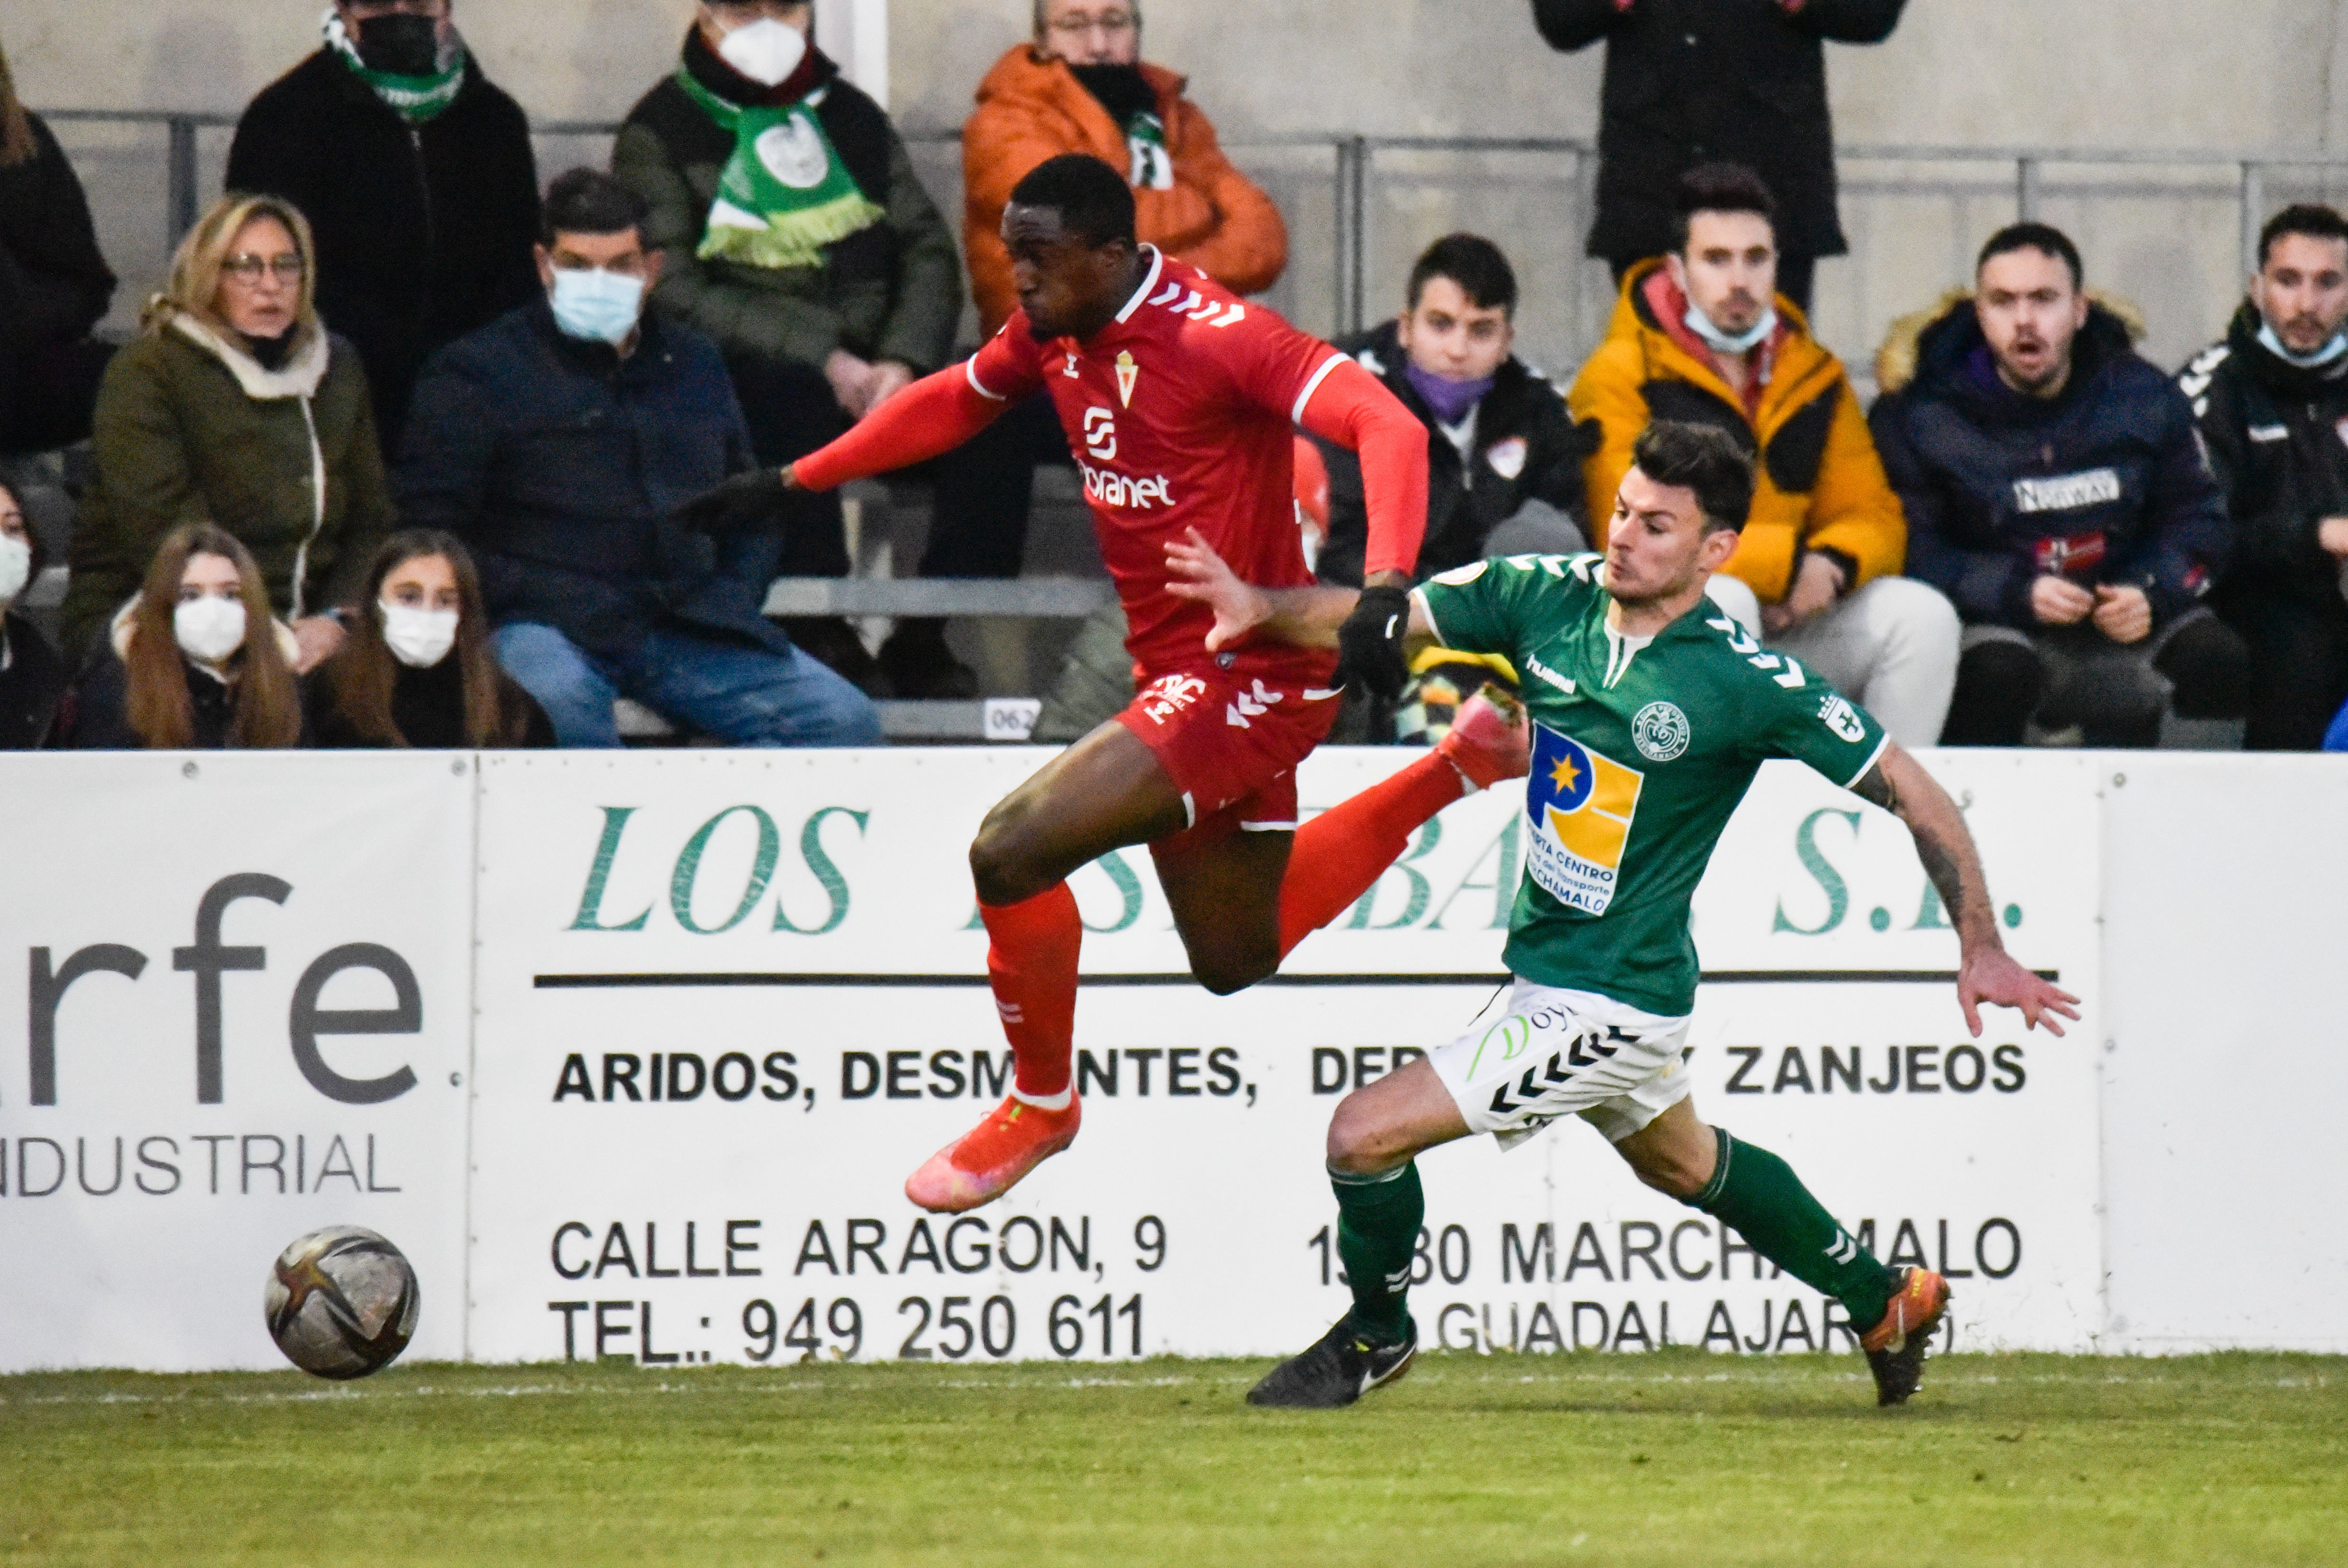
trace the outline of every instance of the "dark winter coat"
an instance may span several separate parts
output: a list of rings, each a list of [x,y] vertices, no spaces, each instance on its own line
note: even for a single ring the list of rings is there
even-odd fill
[[[2237,312],[2225,338],[2196,356],[2178,377],[2179,388],[2191,403],[2199,429],[2237,530],[2240,546],[2223,588],[2299,600],[2337,610],[2341,564],[2317,543],[2317,526],[2328,517],[2348,516],[2348,355],[2321,367],[2303,370],[2278,357],[2257,340],[2262,318],[2247,300]]]
[[[828,247],[824,266],[778,269],[697,257],[723,168],[732,155],[736,140],[671,77],[665,77],[633,108],[614,144],[612,170],[653,206],[644,238],[667,253],[656,300],[716,342],[726,355],[784,359],[819,368],[836,348],[869,360],[894,359],[925,373],[947,362],[963,303],[954,235],[919,182],[905,147],[878,103],[836,74],[821,88],[815,113],[857,187],[888,217]],[[694,35],[686,55],[705,67],[714,60]]]
[[[452,750],[475,748],[465,727],[462,663],[453,651],[436,665],[423,669],[396,665],[390,709],[393,723],[411,748]],[[386,748],[386,743],[363,736],[335,709],[330,662],[303,682],[304,711],[314,745],[320,748]],[[550,719],[536,700],[510,678],[500,679],[501,717],[518,709],[521,716],[518,748],[548,748],[556,745]]]
[[[1581,462],[1595,448],[1595,433],[1577,430],[1558,391],[1544,376],[1512,355],[1497,369],[1492,388],[1477,407],[1472,460],[1465,461],[1405,374],[1408,361],[1394,322],[1337,345],[1379,378],[1428,429],[1428,520],[1416,573],[1420,579],[1482,557],[1485,537],[1529,500],[1538,500],[1581,521]],[[1318,573],[1328,582],[1359,586],[1368,530],[1360,460],[1354,453],[1317,438],[1329,476],[1328,534],[1317,561]]]
[[[84,189],[54,135],[38,116],[27,115],[37,151],[30,162],[0,169],[0,356],[11,356],[85,338],[107,313],[118,282],[99,251]]]
[[[589,652],[623,657],[664,623],[784,651],[790,644],[760,613],[780,547],[774,532],[745,532],[716,541],[675,523],[675,508],[752,464],[748,436],[720,353],[704,335],[648,311],[636,349],[623,359],[611,347],[562,335],[544,298],[445,348],[426,366],[394,486],[409,525],[444,529],[464,539],[475,555],[492,621],[545,624]]]
[[[1839,224],[1822,41],[1876,44],[1892,33],[1906,0],[1809,0],[1797,7],[1772,0],[1533,0],[1535,25],[1552,47],[1570,52],[1603,38],[1607,49],[1601,106],[1599,190],[1587,253],[1622,263],[1669,251],[1673,242],[1673,193],[1677,177],[1693,165],[1723,159],[1749,166],[1764,179],[1780,205],[1779,242],[1787,251],[1817,256],[1843,254],[1849,248]]]
[[[60,703],[68,684],[67,666],[30,622],[15,613],[0,613],[0,751],[36,749],[47,743]]]
[[[99,393],[93,441],[95,480],[82,500],[70,545],[71,575],[63,610],[65,646],[76,657],[88,649],[118,607],[138,590],[164,536],[181,523],[211,521],[237,537],[253,554],[280,615],[314,614],[355,602],[375,552],[395,521],[364,375],[347,341],[313,336],[273,373],[213,330],[182,313],[148,330],[114,357]],[[323,499],[313,486],[320,471],[326,480]]]
[[[253,98],[238,125],[226,171],[227,189],[283,196],[302,210],[314,230],[318,253],[317,305],[328,326],[353,341],[366,368],[386,454],[395,452],[417,369],[433,350],[517,307],[541,292],[532,253],[540,221],[539,188],[527,119],[519,106],[469,60],[463,88],[446,111],[415,129],[386,105],[332,51],[322,49]]]
[[[1999,379],[1970,300],[1962,299],[1921,331],[1913,381],[1880,397],[1869,417],[1879,452],[1907,513],[1907,574],[1941,588],[1968,622],[2035,629],[2029,594],[2037,575],[2058,573],[2083,585],[2134,585],[2146,592],[2157,626],[2197,605],[2231,555],[2234,530],[2197,440],[2191,407],[2167,376],[2134,352],[2122,319],[2097,303],[2074,343],[2072,372],[2061,395],[2044,400],[2013,392]]]

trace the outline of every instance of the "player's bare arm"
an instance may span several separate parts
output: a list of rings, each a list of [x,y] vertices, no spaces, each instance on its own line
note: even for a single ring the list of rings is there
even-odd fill
[[[1364,591],[1333,585],[1265,591],[1242,581],[1194,529],[1186,540],[1169,544],[1167,559],[1171,593],[1208,604],[1217,617],[1204,645],[1210,653],[1254,637],[1309,647],[1336,647],[1341,629],[1365,597]],[[1410,599],[1403,612],[1402,647],[1406,660],[1434,643],[1434,629],[1416,599]],[[1402,579],[1402,573],[1382,573],[1388,577]]]
[[[1888,743],[1879,761],[1851,788],[1859,796],[1899,817],[1910,831],[1920,858],[1959,934],[1962,954],[1958,984],[1960,1005],[1973,1037],[1982,1033],[1978,1006],[1982,1002],[2020,1009],[2029,1027],[2044,1026],[2058,1037],[2065,1033],[2056,1016],[2077,1020],[2076,998],[2022,965],[2003,950],[1979,854],[1956,805],[1940,785],[1897,743]]]

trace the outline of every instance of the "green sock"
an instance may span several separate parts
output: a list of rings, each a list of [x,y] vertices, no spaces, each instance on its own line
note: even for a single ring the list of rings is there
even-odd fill
[[[1717,1129],[1716,1171],[1704,1191],[1686,1202],[1738,1232],[1758,1253],[1814,1288],[1842,1302],[1855,1329],[1862,1333],[1882,1320],[1895,1286],[1894,1275],[1842,1229],[1779,1157]]]
[[[1348,1276],[1354,1301],[1349,1316],[1356,1328],[1381,1338],[1401,1340],[1410,1332],[1406,1298],[1415,1262],[1416,1246],[1425,1211],[1423,1190],[1414,1161],[1392,1171],[1371,1175],[1330,1172],[1340,1212],[1336,1247]]]

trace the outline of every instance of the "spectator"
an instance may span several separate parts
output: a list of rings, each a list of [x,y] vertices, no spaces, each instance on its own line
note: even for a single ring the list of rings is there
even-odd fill
[[[613,149],[613,170],[652,205],[644,240],[669,257],[656,297],[675,314],[716,341],[731,373],[759,464],[777,469],[814,449],[948,357],[963,302],[953,235],[916,178],[908,153],[884,111],[808,41],[813,7],[803,0],[705,0],[685,41],[681,66],[633,108]],[[850,570],[838,495],[794,492],[784,500],[783,575],[839,577]],[[871,679],[870,661],[845,621],[793,622],[791,631],[814,653],[858,677]]]
[[[349,343],[326,332],[314,305],[314,247],[303,215],[282,198],[232,196],[216,204],[179,247],[165,292],[148,306],[140,335],[117,356],[101,387],[94,434],[95,480],[83,500],[70,548],[72,573],[63,614],[67,649],[77,655],[94,643],[118,604],[134,590],[164,534],[185,521],[215,522],[238,538],[258,559],[271,601],[289,618],[298,644],[297,669],[304,673],[332,655],[344,636],[336,614],[355,603],[369,559],[394,521],[365,377]]]
[[[2017,223],[1992,236],[1978,259],[1974,292],[1924,325],[1912,346],[1895,340],[1878,359],[1882,396],[1871,415],[1876,438],[1910,525],[1910,568],[1950,595],[1965,623],[1962,656],[1944,745],[2020,745],[2030,725],[2099,746],[2150,746],[2159,739],[2166,707],[2183,719],[2237,721],[2244,714],[2248,655],[2241,640],[2201,603],[2230,554],[2233,531],[2197,439],[2190,406],[2168,377],[2132,351],[2130,329],[2112,309],[2085,294],[2079,253],[2067,237],[2044,224]]]
[[[418,367],[433,350],[525,303],[537,293],[530,255],[538,227],[538,183],[527,119],[514,99],[489,82],[454,26],[450,0],[337,0],[324,18],[323,46],[252,100],[237,127],[226,170],[227,189],[282,196],[308,215],[317,238],[317,304],[329,327],[351,340],[367,373],[386,460],[396,453]]]
[[[2328,206],[2292,206],[2273,216],[2260,234],[2260,266],[2224,339],[2197,356],[2179,377],[2236,528],[2240,552],[2210,597],[2215,612],[2246,641],[2250,652],[2247,746],[2253,749],[2317,750],[2332,717],[2348,698],[2348,222]]]
[[[1932,745],[1945,718],[1957,664],[1959,626],[1948,603],[1930,587],[1900,576],[1906,550],[1905,525],[1843,366],[1810,335],[1798,306],[1775,291],[1775,208],[1770,193],[1748,170],[1710,164],[1682,178],[1673,253],[1632,267],[1607,336],[1577,377],[1569,398],[1575,416],[1598,422],[1602,442],[1584,467],[1591,519],[1602,545],[1636,438],[1653,418],[1708,423],[1725,429],[1757,461],[1750,521],[1711,593],[1775,650],[1795,656],[1860,702],[1904,747]]]
[[[1586,253],[1609,261],[1620,284],[1632,262],[1663,253],[1676,242],[1672,191],[1683,171],[1707,161],[1726,159],[1756,170],[1785,205],[1776,291],[1807,313],[1816,259],[1848,252],[1839,222],[1822,42],[1875,44],[1891,35],[1906,0],[1533,0],[1536,26],[1552,47],[1571,52],[1605,38],[1597,207]]]
[[[1140,59],[1141,10],[1126,0],[1035,0],[1034,38],[1007,51],[982,82],[963,138],[965,181],[964,241],[983,338],[994,334],[1019,304],[999,225],[1012,189],[1032,170],[1056,154],[1084,151],[1128,172],[1140,239],[1242,294],[1262,292],[1276,283],[1285,265],[1288,240],[1278,207],[1224,157],[1207,116],[1185,97],[1186,78]],[[924,577],[1010,577],[1020,572],[1036,464],[1073,461],[1049,398],[1038,396],[1006,414],[978,438],[939,461],[932,531],[920,570]],[[902,621],[880,654],[881,665],[900,696],[961,696],[975,693],[976,682],[944,646],[942,621]]]
[[[315,746],[327,748],[538,748],[556,744],[545,710],[499,667],[493,651],[478,574],[469,552],[449,533],[420,529],[402,531],[387,539],[369,572],[365,599],[344,649],[304,685],[304,704]]]
[[[88,437],[93,405],[112,346],[89,335],[108,307],[117,282],[99,252],[84,189],[47,126],[18,101],[5,54],[0,52],[0,453],[33,452],[70,445]]]
[[[1569,418],[1564,400],[1543,374],[1514,356],[1512,319],[1519,294],[1514,272],[1498,248],[1478,235],[1456,233],[1437,241],[1418,258],[1408,279],[1406,310],[1395,320],[1338,345],[1383,382],[1428,430],[1429,513],[1416,574],[1421,579],[1490,554],[1579,552],[1586,536],[1575,520],[1582,506],[1582,463],[1596,443]],[[1367,530],[1359,459],[1352,452],[1315,441],[1328,478],[1327,535],[1315,563],[1327,582],[1358,588]]]
[[[645,201],[612,176],[580,169],[560,177],[547,193],[540,300],[444,349],[426,366],[396,482],[409,521],[465,538],[478,562],[498,660],[545,710],[561,746],[618,746],[612,704],[623,693],[690,728],[740,745],[865,745],[880,741],[876,710],[850,684],[800,652],[759,613],[778,550],[772,531],[742,530],[716,539],[681,527],[672,510],[754,464],[748,433],[716,347],[699,333],[644,304],[664,273],[664,255],[644,243]]]
[[[270,599],[253,557],[237,538],[211,523],[192,522],[172,529],[155,553],[140,593],[112,617],[107,645],[91,659],[70,701],[69,745],[87,749],[289,748],[304,743],[304,728],[294,666],[294,633],[271,617]]]
[[[66,669],[58,656],[26,618],[14,612],[13,605],[30,582],[37,578],[40,552],[15,492],[0,483],[0,750],[33,750],[46,743],[67,682]]]

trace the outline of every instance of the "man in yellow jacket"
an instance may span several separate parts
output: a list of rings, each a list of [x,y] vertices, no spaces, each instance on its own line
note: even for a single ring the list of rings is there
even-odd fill
[[[1687,171],[1677,191],[1678,251],[1631,267],[1607,336],[1579,374],[1568,399],[1574,418],[1598,422],[1601,442],[1583,467],[1597,548],[1602,549],[1635,438],[1653,418],[1696,421],[1725,428],[1756,460],[1756,495],[1739,546],[1712,587],[1713,598],[1775,651],[1791,655],[1861,703],[1903,747],[1935,744],[1953,690],[1961,633],[1955,611],[1935,589],[1899,575],[1905,556],[1906,523],[1842,365],[1811,336],[1800,311],[1776,294],[1775,201],[1757,177],[1737,165],[1710,164]]]

